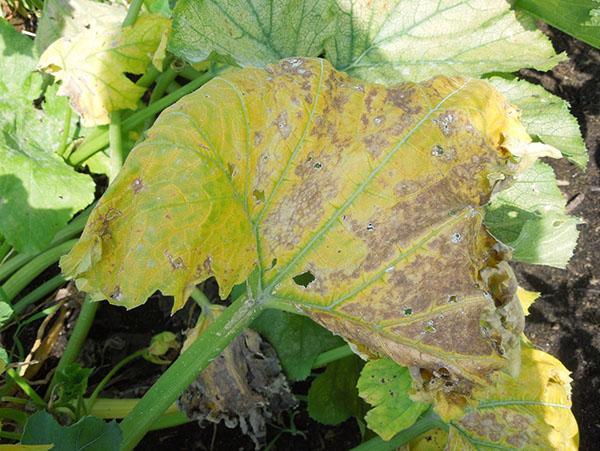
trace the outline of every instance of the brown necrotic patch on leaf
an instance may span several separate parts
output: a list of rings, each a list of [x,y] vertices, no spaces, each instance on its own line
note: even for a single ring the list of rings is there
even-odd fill
[[[133,150],[120,174],[97,205],[81,240],[61,264],[66,272],[97,298],[109,298],[116,285],[120,287],[120,305],[134,308],[157,289],[175,297],[174,309],[186,302],[190,287],[214,274],[224,297],[257,267],[263,292],[256,293],[258,303],[277,298],[298,307],[331,330],[374,354],[388,355],[401,364],[422,368],[435,376],[445,367],[453,380],[483,381],[494,369],[518,365],[518,337],[522,330],[522,316],[510,281],[514,279],[481,223],[482,209],[501,173],[510,173],[509,156],[498,148],[507,138],[529,142],[513,108],[485,81],[439,77],[423,84],[406,83],[389,88],[356,80],[334,70],[325,60],[292,58],[262,69],[230,70],[162,112],[145,141]],[[311,274],[309,283],[297,283],[295,275]],[[121,211],[118,222],[110,213]]]

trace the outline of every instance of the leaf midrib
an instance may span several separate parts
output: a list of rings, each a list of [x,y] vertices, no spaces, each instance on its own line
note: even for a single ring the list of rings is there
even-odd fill
[[[330,219],[310,238],[305,246],[296,254],[289,261],[275,276],[265,287],[260,295],[264,298],[270,297],[272,289],[281,282],[284,277],[287,277],[289,272],[300,260],[304,255],[312,249],[315,243],[321,239],[341,216],[353,203],[359,195],[361,195],[368,186],[396,154],[401,147],[419,130],[421,126],[437,112],[445,102],[464,89],[471,81],[467,80],[458,88],[454,90],[441,100],[439,103],[420,119],[418,123],[399,141],[373,170],[369,175],[334,213]]]

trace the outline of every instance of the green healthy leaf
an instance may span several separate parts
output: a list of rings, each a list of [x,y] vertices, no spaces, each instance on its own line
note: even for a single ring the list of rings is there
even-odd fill
[[[412,389],[412,380],[408,368],[399,365],[390,359],[385,358],[369,361],[362,371],[357,386],[360,396],[374,407],[365,416],[368,427],[384,439],[388,440],[401,431],[411,426],[429,406],[427,403],[411,401],[409,394]]]
[[[123,6],[115,3],[105,3],[89,0],[45,0],[36,32],[35,44],[37,50],[41,55],[53,42],[64,37],[74,38],[81,30],[107,26],[119,26],[122,22],[127,11]]]
[[[122,439],[122,433],[116,421],[106,423],[98,418],[90,416],[84,417],[76,423],[70,426],[61,426],[48,412],[40,411],[30,416],[24,428],[21,443],[27,445],[53,444],[52,451],[103,451],[119,449]]]
[[[516,176],[512,186],[494,195],[490,203],[486,208],[485,223],[492,235],[514,249],[513,259],[524,262],[564,268],[573,254],[579,233],[576,226],[582,221],[565,213],[566,201],[556,184],[556,179],[552,168],[545,163],[537,162],[534,166]]]
[[[180,0],[176,5],[173,16],[173,33],[169,43],[169,49],[175,54],[192,62],[198,62],[207,58],[212,51],[225,55],[232,55],[240,64],[261,66],[288,56],[319,56],[323,50],[323,43],[331,34],[333,30],[332,6],[330,0],[261,0],[250,2],[235,0]]]
[[[560,98],[551,94],[542,87],[523,80],[508,80],[498,77],[494,77],[489,80],[510,102],[521,110],[521,119],[529,134],[537,137],[542,141],[560,150],[564,156],[582,168],[586,167],[589,157],[577,121],[570,112],[568,103]]]
[[[89,126],[106,124],[110,122],[109,114],[113,111],[124,109],[137,109],[137,102],[145,90],[128,79],[126,74],[143,74],[151,62],[154,54],[158,51],[161,41],[166,38],[170,30],[170,20],[160,15],[144,14],[139,16],[134,25],[122,28],[119,19],[122,19],[121,10],[117,9],[113,20],[108,20],[98,23],[94,22],[89,24],[89,28],[83,27],[75,34],[70,33],[51,44],[40,58],[39,67],[62,81],[58,94],[68,96],[73,107],[82,117],[84,125]]]
[[[494,181],[512,173],[515,160],[509,152],[513,144],[520,152],[531,142],[514,109],[486,81],[439,77],[421,84],[408,83],[390,88],[352,79],[323,60],[292,58],[263,69],[230,70],[163,112],[142,143],[131,152],[123,169],[97,205],[79,242],[61,262],[64,272],[94,297],[130,308],[142,304],[156,289],[175,297],[174,310],[184,305],[196,283],[214,275],[223,298],[254,271],[253,298],[259,305],[277,301],[303,311],[330,330],[372,354],[388,355],[399,363],[437,370],[442,367],[457,378],[483,382],[490,371],[503,367],[518,368],[520,337],[524,321],[513,275],[499,248],[482,225],[483,207],[495,186]]]
[[[477,76],[494,71],[512,72],[524,67],[531,67],[543,70],[549,69],[566,57],[556,55],[549,40],[524,17],[517,18],[505,0],[398,0],[394,1],[382,0],[369,1],[337,0],[338,8],[336,30],[333,39],[326,44],[326,54],[336,67],[357,77],[380,82],[390,83],[402,80],[424,80],[435,74]]]
[[[364,80],[391,83],[403,80],[420,81],[437,74],[478,76],[493,71],[511,72],[527,66],[547,71],[565,57],[556,55],[548,39],[525,17],[516,18],[508,2],[501,0],[374,0],[324,0],[284,1],[260,0],[250,3],[240,0],[217,1],[213,0],[181,0],[174,11],[174,29],[170,49],[179,56],[194,62],[203,60],[212,50],[231,55],[243,65],[263,65],[288,56],[318,56],[325,49],[325,56],[338,68]]]
[[[336,425],[353,416],[360,418],[363,414],[363,403],[359,397],[356,385],[362,366],[359,356],[350,356],[330,363],[324,373],[320,374],[312,383],[308,393],[308,410],[310,417],[321,423],[329,425]]]
[[[305,380],[310,374],[311,369],[317,357],[324,352],[342,345],[344,341],[310,319],[306,317],[276,310],[269,310],[262,313],[252,324],[252,328],[264,336],[275,349],[286,374],[293,381]]]
[[[46,90],[40,108],[34,107],[34,100],[41,94],[42,76],[30,72],[35,66],[33,40],[16,32],[6,24],[0,21],[0,68],[8,75],[0,84],[0,232],[19,252],[37,252],[49,244],[57,231],[64,227],[74,214],[92,202],[95,186],[90,177],[77,173],[54,153],[59,147],[66,114],[69,107],[66,99],[57,97],[54,85]]]
[[[2,375],[5,371],[7,366],[10,361],[10,359],[6,350],[2,347],[0,347],[0,375]],[[3,301],[2,304],[6,304]]]
[[[12,308],[10,304],[4,301],[0,301],[0,327],[2,327],[9,321],[12,316],[13,312]]]
[[[160,14],[166,17],[171,17],[172,11],[171,3],[175,4],[175,0],[172,1],[168,0],[144,0],[144,4],[150,13],[155,13]]]
[[[16,31],[5,19],[0,17],[0,72],[2,76],[0,79],[0,98],[8,92],[15,91],[21,91],[26,79],[30,76],[30,72],[35,69],[35,65],[36,53],[31,39]]]
[[[527,12],[557,28],[597,48],[600,48],[600,2],[597,0],[517,0],[515,3],[515,8],[521,9]]]
[[[501,372],[495,373],[493,382],[475,391],[475,405],[467,408],[461,418],[450,420],[450,431],[446,449],[450,451],[463,451],[493,449],[523,449],[535,451],[555,450],[574,451],[578,449],[578,429],[576,421],[571,411],[571,392],[569,371],[555,358],[541,351],[525,346],[522,352],[522,369],[518,378],[511,377]]]

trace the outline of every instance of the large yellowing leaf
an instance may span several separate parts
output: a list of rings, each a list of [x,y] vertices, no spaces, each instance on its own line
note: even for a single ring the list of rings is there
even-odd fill
[[[284,57],[316,56],[322,53],[339,69],[365,80],[392,83],[403,80],[420,81],[438,74],[478,76],[493,71],[513,72],[523,67],[534,67],[546,71],[564,58],[555,53],[550,42],[527,17],[517,17],[506,0],[252,0],[179,0],[174,12],[174,31],[169,46],[175,54],[194,62],[204,59],[213,51],[233,56],[242,65],[264,65]]]
[[[519,377],[513,378],[501,372],[496,373],[493,377],[493,384],[475,391],[474,396],[478,401],[474,407],[469,407],[462,418],[450,422],[450,431],[447,449],[453,451],[498,449],[555,450],[578,450],[578,426],[571,411],[570,386],[570,373],[558,360],[548,354],[524,345],[522,353],[522,369]]]
[[[355,80],[320,59],[287,59],[264,69],[231,69],[163,112],[142,143],[132,151],[123,169],[95,208],[80,241],[62,261],[63,271],[94,296],[130,308],[142,304],[156,289],[175,297],[174,309],[180,308],[196,283],[215,275],[222,297],[256,270],[252,291],[256,302],[265,304],[274,300],[295,306],[329,329],[372,354],[387,355],[400,364],[427,368],[447,377],[481,382],[492,370],[507,366],[515,371],[519,358],[519,338],[523,325],[523,312],[515,295],[516,283],[499,244],[482,227],[483,206],[503,172],[510,172],[513,160],[503,143],[529,142],[513,108],[485,81],[440,77],[420,84],[408,83],[388,88]]]
[[[82,117],[84,125],[89,126],[106,124],[110,122],[110,113],[116,110],[137,108],[137,102],[145,90],[129,80],[126,74],[141,74],[145,72],[160,44],[170,29],[170,20],[158,14],[145,14],[140,16],[132,26],[121,28],[123,9],[116,8],[113,17],[104,16],[102,22],[92,21],[81,28],[79,33],[70,32],[50,45],[40,58],[39,67],[57,77],[62,83],[59,94],[68,96],[73,107]]]

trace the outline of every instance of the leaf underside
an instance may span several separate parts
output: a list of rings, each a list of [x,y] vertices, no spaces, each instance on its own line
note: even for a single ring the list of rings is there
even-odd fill
[[[320,59],[288,59],[264,69],[230,70],[163,112],[144,141],[133,150],[121,172],[95,208],[80,241],[60,263],[66,274],[77,279],[80,289],[128,308],[142,304],[156,289],[175,297],[174,309],[181,308],[195,284],[215,275],[223,298],[257,268],[259,282],[254,294],[258,303],[280,300],[301,309],[322,325],[373,354],[388,355],[398,363],[433,369],[443,368],[457,377],[481,382],[491,370],[506,366],[517,369],[523,314],[515,294],[516,283],[500,247],[482,226],[482,211],[501,172],[509,172],[510,163],[500,143],[505,138],[530,141],[512,108],[487,82],[441,77],[420,84],[408,83],[389,88],[352,79]]]

